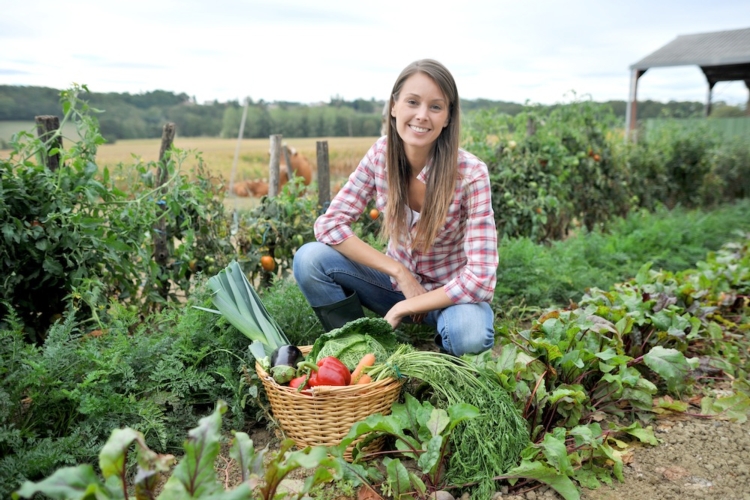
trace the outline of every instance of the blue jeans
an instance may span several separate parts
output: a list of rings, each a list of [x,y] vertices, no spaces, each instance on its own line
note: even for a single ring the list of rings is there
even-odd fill
[[[293,266],[294,277],[303,294],[312,307],[321,307],[336,303],[356,292],[362,305],[382,317],[398,302],[405,300],[404,294],[393,289],[388,275],[350,260],[333,248],[318,242],[304,244],[294,255]],[[436,343],[449,353],[458,356],[468,353],[475,354],[488,350],[494,345],[494,315],[488,303],[457,304],[440,310],[433,310],[426,314],[423,322],[437,329]],[[403,322],[411,322],[410,318],[406,317]]]

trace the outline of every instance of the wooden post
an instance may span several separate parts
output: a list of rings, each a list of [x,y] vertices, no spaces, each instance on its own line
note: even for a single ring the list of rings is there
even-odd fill
[[[269,175],[269,186],[268,197],[275,197],[279,193],[281,144],[282,140],[282,135],[278,134],[270,135],[270,152]]]
[[[43,157],[43,161],[46,167],[53,171],[59,167],[60,157],[59,152],[51,155],[48,152],[53,149],[62,149],[62,137],[59,135],[55,136],[60,126],[59,118],[56,116],[42,115],[35,117],[38,137],[44,142],[51,141],[42,153]]]
[[[162,216],[159,217],[153,228],[154,238],[154,253],[153,258],[161,270],[166,269],[169,255],[166,227],[166,218],[165,214],[167,210],[166,202],[161,199],[157,201]],[[163,128],[162,138],[159,155],[156,186],[160,188],[159,192],[161,197],[165,191],[164,185],[168,178],[168,172],[166,154],[172,146],[175,135],[175,123],[167,123]],[[158,280],[159,284],[159,293],[166,300],[170,285],[168,279]]]
[[[707,94],[707,101],[705,109],[705,117],[709,117],[712,111],[712,92],[716,82],[713,82],[709,81],[709,84]]]
[[[536,124],[533,118],[532,117],[528,117],[526,125],[526,138],[531,137],[535,135],[536,131]]]
[[[317,165],[319,200],[318,205],[323,209],[327,208],[327,205],[330,201],[330,176],[329,153],[327,141],[316,141]]]
[[[295,174],[292,168],[291,163],[291,157],[289,149],[286,145],[283,145],[283,151],[285,159],[287,175],[287,180],[290,181],[294,178]]]
[[[628,103],[626,107],[626,121],[624,134],[624,138],[626,142],[630,139],[637,140],[636,134],[637,126],[637,87],[639,78],[648,70],[645,69],[633,69],[631,72],[631,77]]]

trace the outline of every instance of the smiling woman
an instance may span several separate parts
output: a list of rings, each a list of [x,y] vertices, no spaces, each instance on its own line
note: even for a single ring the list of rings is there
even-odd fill
[[[457,356],[485,351],[494,344],[493,316],[489,303],[493,297],[498,259],[496,233],[487,166],[480,160],[459,148],[460,102],[455,81],[447,68],[437,61],[424,59],[408,65],[397,78],[390,94],[387,134],[375,142],[323,215],[315,223],[316,242],[306,244],[295,253],[294,272],[297,283],[326,330],[337,328],[364,315],[362,305],[383,317],[395,328],[403,322],[424,323],[436,328],[435,341],[441,349]],[[381,253],[354,234],[351,226],[361,215],[372,200],[383,217],[383,236],[389,240],[386,254]]]

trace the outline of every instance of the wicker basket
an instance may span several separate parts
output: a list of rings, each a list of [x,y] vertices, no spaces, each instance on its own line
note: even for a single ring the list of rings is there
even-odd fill
[[[299,448],[318,445],[331,446],[338,445],[354,424],[375,413],[389,414],[393,403],[398,399],[402,384],[396,379],[388,379],[365,384],[339,387],[331,386],[314,387],[301,393],[290,387],[280,385],[256,362],[256,371],[264,387],[271,405],[272,412],[287,437],[293,439]],[[366,446],[365,451],[377,451],[382,449],[384,438],[374,440]],[[348,462],[352,460],[351,452],[357,440],[346,449],[344,457]],[[303,346],[299,349],[306,355],[311,351],[312,346]]]

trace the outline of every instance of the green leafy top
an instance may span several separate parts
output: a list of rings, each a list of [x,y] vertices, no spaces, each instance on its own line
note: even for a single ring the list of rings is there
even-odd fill
[[[250,339],[254,341],[255,346],[262,344],[266,355],[270,355],[273,350],[280,346],[289,344],[289,340],[274,319],[267,310],[237,262],[233,260],[227,267],[208,280],[208,286],[213,291],[212,300],[218,311],[195,306],[199,309],[222,315],[234,326]],[[254,357],[259,358],[264,357],[260,351],[253,351]]]
[[[315,342],[308,358],[317,360],[327,356],[334,356],[344,363],[350,370],[354,368],[363,355],[370,352],[375,355],[377,362],[384,362],[397,346],[397,342],[394,331],[388,322],[381,318],[361,318],[350,322],[343,326],[321,335]]]

